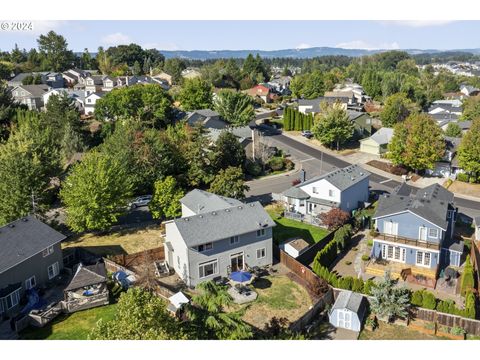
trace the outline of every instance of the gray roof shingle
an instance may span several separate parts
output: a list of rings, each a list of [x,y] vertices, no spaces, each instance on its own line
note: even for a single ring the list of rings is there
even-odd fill
[[[64,240],[66,237],[49,226],[32,216],[28,216],[14,221],[0,228],[0,274],[44,250],[45,249]]]
[[[65,289],[67,291],[78,289],[84,287],[101,283],[107,281],[107,276],[105,267],[104,263],[99,262],[94,265],[87,266],[80,264],[74,276],[71,281]]]
[[[363,313],[363,307],[365,306],[364,302],[364,298],[361,294],[350,291],[341,291],[338,295],[336,300],[332,308],[332,311],[336,309],[347,309],[353,312],[358,313]]]
[[[393,128],[382,127],[381,129],[380,129],[371,136],[370,139],[376,142],[377,144],[382,145],[388,144],[391,140],[393,136],[394,132]]]
[[[337,169],[331,172],[311,179],[297,185],[295,187],[300,187],[317,181],[323,179],[327,180],[329,182],[341,191],[342,191],[348,188],[364,179],[369,177],[370,173],[359,166],[355,164],[343,168]]]
[[[275,226],[275,222],[270,217],[258,201],[252,203],[240,205],[187,217],[175,219],[174,222],[184,241],[188,247],[196,246],[207,243],[216,241],[266,228]]]
[[[241,201],[231,198],[221,196],[198,189],[194,189],[186,194],[180,201],[184,205],[197,214],[226,209],[233,206],[244,205]]]

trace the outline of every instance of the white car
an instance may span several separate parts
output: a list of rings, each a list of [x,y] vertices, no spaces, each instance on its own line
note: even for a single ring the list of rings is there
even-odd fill
[[[144,196],[140,196],[133,200],[129,205],[130,209],[134,209],[138,207],[147,206],[152,199],[152,195],[142,195]]]

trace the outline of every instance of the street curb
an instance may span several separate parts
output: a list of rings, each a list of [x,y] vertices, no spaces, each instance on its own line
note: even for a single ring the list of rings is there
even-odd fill
[[[297,166],[301,166],[295,162],[295,169],[291,170],[287,172],[273,175],[268,175],[261,178],[257,179],[250,180],[245,182],[247,184],[251,182],[267,180],[267,179],[271,179],[284,176],[289,176],[299,172],[302,169],[298,168],[297,170]]]

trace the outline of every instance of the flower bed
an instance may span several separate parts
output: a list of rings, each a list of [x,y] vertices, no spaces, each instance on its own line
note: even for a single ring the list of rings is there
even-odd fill
[[[435,335],[436,329],[435,323],[427,322],[416,320],[415,321],[411,321],[409,325],[407,326],[414,330],[425,334],[431,335]]]

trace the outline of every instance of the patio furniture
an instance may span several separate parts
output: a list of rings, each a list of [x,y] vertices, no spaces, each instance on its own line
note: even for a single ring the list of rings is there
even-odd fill
[[[244,283],[249,282],[252,278],[252,274],[248,272],[242,271],[238,271],[236,272],[232,272],[229,277],[232,281],[239,283]]]

